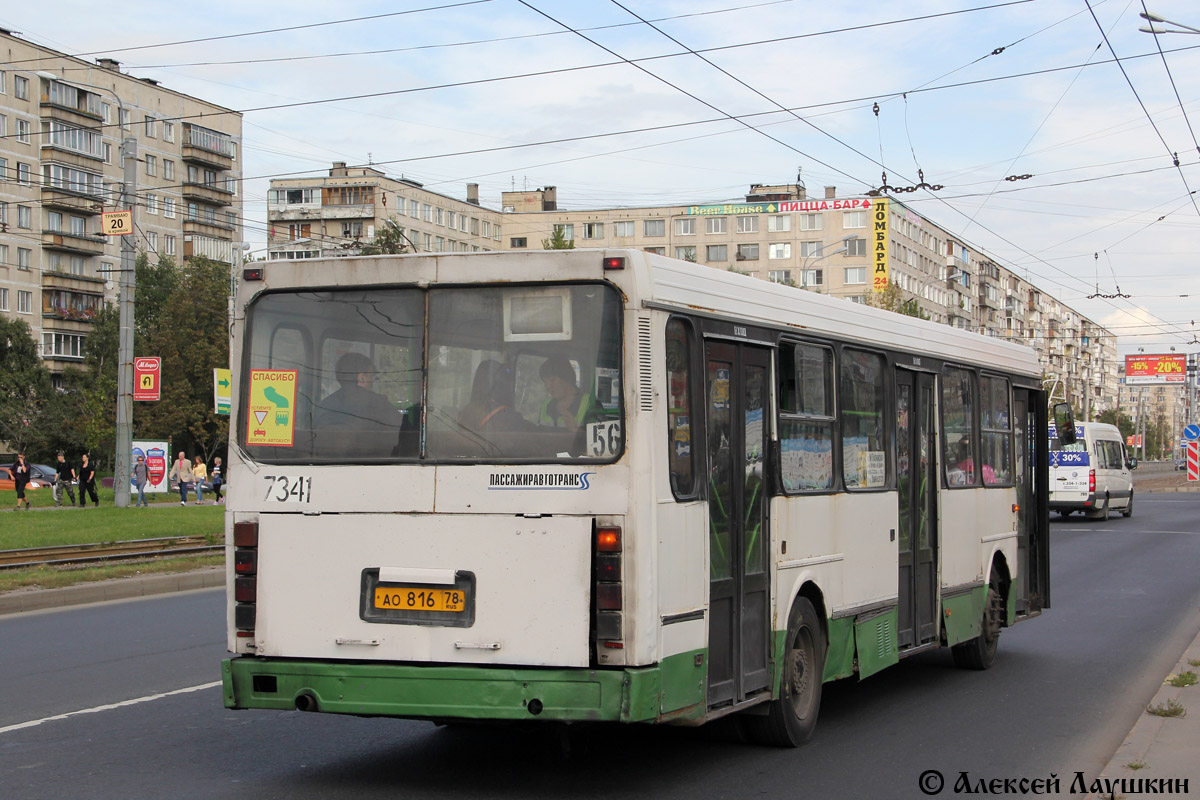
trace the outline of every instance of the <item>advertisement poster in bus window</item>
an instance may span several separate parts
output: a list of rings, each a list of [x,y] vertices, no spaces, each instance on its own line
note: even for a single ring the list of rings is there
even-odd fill
[[[298,370],[251,369],[247,399],[247,427],[246,444],[252,446],[269,446],[292,447],[294,438],[296,387]]]
[[[729,408],[730,386],[730,370],[727,368],[718,368],[716,371],[716,378],[712,386],[712,408],[715,410],[724,410]]]
[[[596,368],[595,373],[595,381],[594,394],[603,408],[609,411],[615,411],[619,408],[620,398],[620,388],[619,371],[614,368]]]

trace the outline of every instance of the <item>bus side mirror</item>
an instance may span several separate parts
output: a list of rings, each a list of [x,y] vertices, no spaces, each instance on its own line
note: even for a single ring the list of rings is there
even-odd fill
[[[1053,412],[1058,441],[1062,444],[1067,445],[1076,442],[1075,425],[1072,408],[1069,403],[1056,403],[1053,408]]]
[[[1127,465],[1128,469],[1132,470],[1136,469],[1138,465],[1138,461],[1136,457],[1132,457],[1127,460]]]

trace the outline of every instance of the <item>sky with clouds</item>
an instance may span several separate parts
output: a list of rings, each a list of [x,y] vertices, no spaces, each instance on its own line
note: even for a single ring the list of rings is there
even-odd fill
[[[899,193],[905,203],[1117,333],[1123,350],[1200,352],[1200,271],[1193,262],[1200,219],[1200,84],[1200,34],[1143,34],[1143,10],[1200,29],[1200,5],[1186,0],[916,0],[901,4],[765,0],[412,0],[330,4],[311,0],[177,4],[129,0],[120,5],[50,0],[4,6],[0,24],[28,40],[72,54],[115,58],[130,73],[244,113],[245,239],[263,246],[268,176],[324,173],[333,160],[368,163],[451,196],[464,197],[466,182],[479,183],[482,204],[498,209],[501,191],[555,184],[561,207],[574,209],[720,202],[743,197],[751,183],[791,183],[799,170],[811,193],[835,185],[839,196],[856,196],[873,187],[930,184],[941,189]]]

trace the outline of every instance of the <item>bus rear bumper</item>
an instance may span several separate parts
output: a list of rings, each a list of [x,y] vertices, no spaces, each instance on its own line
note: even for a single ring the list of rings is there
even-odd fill
[[[222,667],[224,706],[231,709],[307,710],[343,714],[441,720],[547,720],[571,722],[598,721],[627,722],[685,720],[704,713],[704,694],[668,713],[663,713],[663,668],[659,666],[613,670],[425,665],[316,661],[244,656],[224,660]]]

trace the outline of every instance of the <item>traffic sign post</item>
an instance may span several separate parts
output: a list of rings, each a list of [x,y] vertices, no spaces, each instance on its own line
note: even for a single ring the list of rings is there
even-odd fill
[[[1186,455],[1187,467],[1187,478],[1189,482],[1200,480],[1200,442],[1191,441],[1187,443]]]
[[[231,404],[231,369],[214,368],[214,402],[215,410],[218,415],[229,415]]]
[[[159,401],[161,393],[161,359],[157,357],[139,357],[134,359],[134,378],[133,401]]]
[[[1194,424],[1188,424],[1183,431],[1183,438],[1187,441],[1191,442],[1200,440],[1200,425]]]

